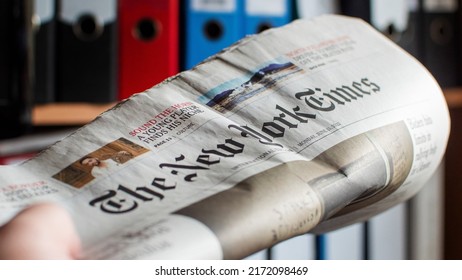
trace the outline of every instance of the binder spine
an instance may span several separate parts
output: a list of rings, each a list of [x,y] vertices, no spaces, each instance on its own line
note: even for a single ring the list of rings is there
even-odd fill
[[[288,0],[247,0],[245,3],[245,10],[244,14],[245,28],[244,33],[246,35],[259,33],[267,29],[275,27],[281,26],[290,22],[292,18],[292,2]]]
[[[135,1],[129,0],[119,0],[118,16],[119,20],[119,100],[124,99],[135,93],[143,91],[151,87],[165,79],[177,73],[179,68],[178,50],[179,46],[178,22],[179,18],[179,0],[166,1],[144,0]]]
[[[340,0],[340,9],[341,13],[347,15],[360,18],[366,21],[367,22],[371,22],[371,5],[370,0]]]
[[[34,47],[32,37],[32,22],[33,4],[32,0],[25,0],[17,1],[10,0],[1,2],[0,10],[2,23],[0,29],[0,35],[4,41],[1,45],[0,62],[0,117],[2,121],[0,132],[0,138],[7,138],[17,136],[28,131],[31,123],[31,117],[32,95],[34,83],[33,68],[34,67],[33,54]]]
[[[35,23],[34,32],[35,49],[34,53],[35,63],[35,68],[36,83],[34,93],[34,104],[40,104],[49,103],[55,101],[55,0],[35,0],[34,2],[35,10],[33,18]]]
[[[185,17],[183,30],[184,42],[183,50],[185,51],[183,61],[183,68],[187,69],[191,68],[201,61],[229,46],[241,38],[243,33],[242,10],[243,0],[189,0],[185,2],[183,12]]]
[[[312,1],[300,0],[296,0],[293,9],[293,18],[310,18],[321,15],[326,14],[335,14],[340,13],[340,4],[338,0],[322,0]]]
[[[117,44],[116,0],[101,0],[97,1],[87,0],[61,0],[58,2],[57,43],[58,48],[57,61],[57,100],[64,102],[93,102],[102,103],[116,100],[116,87],[117,63],[116,58]]]
[[[459,49],[457,43],[457,18],[458,0],[423,0],[424,31],[424,56],[423,60],[424,64],[442,87],[449,87],[458,85],[459,75],[458,70],[459,67],[457,59]]]

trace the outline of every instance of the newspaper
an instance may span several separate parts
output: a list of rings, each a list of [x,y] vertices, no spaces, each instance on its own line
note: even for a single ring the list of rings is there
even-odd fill
[[[446,104],[438,84],[420,63],[362,21],[346,17],[330,15],[307,20],[300,20],[281,28],[269,30],[257,36],[246,38],[188,71],[181,73],[146,91],[125,100],[90,123],[23,164],[1,167],[0,204],[0,223],[6,222],[25,206],[42,201],[54,201],[66,207],[72,215],[83,245],[85,259],[239,259],[291,237],[308,232],[324,232],[366,219],[412,197],[437,167],[445,151],[450,122]]]

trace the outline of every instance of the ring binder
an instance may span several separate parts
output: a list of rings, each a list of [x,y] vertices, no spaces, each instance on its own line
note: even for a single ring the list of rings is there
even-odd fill
[[[292,2],[288,0],[246,0],[245,2],[244,23],[245,21],[244,35],[255,34],[271,28],[281,26],[290,22],[292,18]]]
[[[184,51],[183,56],[182,68],[187,69],[191,68],[201,61],[227,47],[241,38],[243,30],[242,10],[243,0],[187,0],[183,9],[184,14],[183,43],[183,47]]]
[[[40,104],[49,103],[55,101],[55,29],[55,0],[35,0],[34,3],[35,9],[34,18],[35,28],[34,37],[35,49],[34,53],[35,65],[35,71],[36,81],[34,93],[34,104]]]
[[[126,98],[135,93],[143,91],[151,87],[165,79],[177,73],[179,69],[179,36],[178,32],[179,10],[179,0],[164,1],[150,0],[120,0],[118,9],[119,25],[119,90],[118,99],[121,100]]]
[[[0,45],[0,118],[2,121],[0,128],[0,138],[7,138],[17,136],[24,133],[29,130],[31,122],[32,93],[34,84],[33,67],[33,54],[34,46],[32,40],[32,24],[33,2],[30,0],[17,1],[10,0],[6,1],[0,1],[0,35],[3,41]]]
[[[64,102],[110,102],[116,100],[116,76],[117,72],[116,49],[116,14],[117,0],[101,0],[97,1],[87,0],[59,0],[58,5],[57,36],[57,101]]]

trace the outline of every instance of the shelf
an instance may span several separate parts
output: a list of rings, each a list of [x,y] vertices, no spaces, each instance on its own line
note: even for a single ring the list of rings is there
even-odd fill
[[[113,107],[117,103],[102,104],[76,103],[56,103],[36,106],[33,110],[32,117],[32,122],[34,126],[78,126],[87,124],[103,112]],[[462,108],[462,88],[449,88],[444,90],[444,94],[449,107],[450,108]]]
[[[32,114],[32,124],[35,126],[76,126],[83,125],[90,122],[103,112],[113,107],[117,103],[100,104],[78,103],[52,103],[54,104],[39,105],[34,107]]]
[[[458,88],[448,88],[443,90],[444,92],[445,98],[449,108],[462,108],[462,88],[456,87]]]

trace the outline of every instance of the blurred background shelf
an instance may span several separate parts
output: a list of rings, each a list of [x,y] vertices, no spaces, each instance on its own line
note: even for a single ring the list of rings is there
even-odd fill
[[[75,126],[87,124],[94,119],[100,114],[113,107],[116,103],[99,104],[87,103],[51,103],[49,104],[35,106],[32,113],[32,120],[33,126]]]
[[[51,103],[43,105],[39,105],[35,106],[32,112],[32,120],[33,126],[77,126],[84,125],[90,122],[100,114],[108,110],[117,104],[117,102],[112,102],[110,103],[99,104],[91,103]],[[450,109],[462,108],[462,87],[456,87],[444,89],[444,95]]]
[[[452,109],[458,108],[462,108],[462,87],[454,87],[450,88],[445,88],[443,91],[449,108]]]
[[[11,104],[1,108],[3,137],[0,141],[0,164],[13,164],[32,157],[50,145],[75,131],[135,92],[140,92],[181,71],[185,70],[244,36],[275,26],[280,26],[295,18],[309,18],[316,15],[331,13],[361,17],[420,61],[435,77],[444,90],[452,121],[451,134],[444,163],[415,199],[372,222],[372,233],[381,220],[392,220],[387,229],[398,231],[393,237],[389,233],[382,241],[382,253],[372,254],[371,258],[462,259],[462,219],[458,216],[462,211],[462,148],[462,80],[462,56],[460,52],[462,41],[462,0],[253,0],[98,0],[0,0],[0,32],[3,40],[0,44],[0,94],[11,89]],[[310,234],[280,244],[269,250],[262,251],[258,257],[315,259],[312,248],[315,244]],[[327,238],[334,244],[338,241],[353,245],[349,236],[337,231]],[[341,246],[330,246],[340,253],[331,253],[332,258],[352,251]],[[34,27],[29,20],[32,16],[41,20]],[[36,57],[35,62],[29,59],[19,64],[21,57]],[[107,16],[105,23],[97,22],[102,14]],[[65,18],[70,8],[76,17]],[[23,41],[35,48],[21,48]],[[10,13],[14,8],[23,12],[16,15]]]

